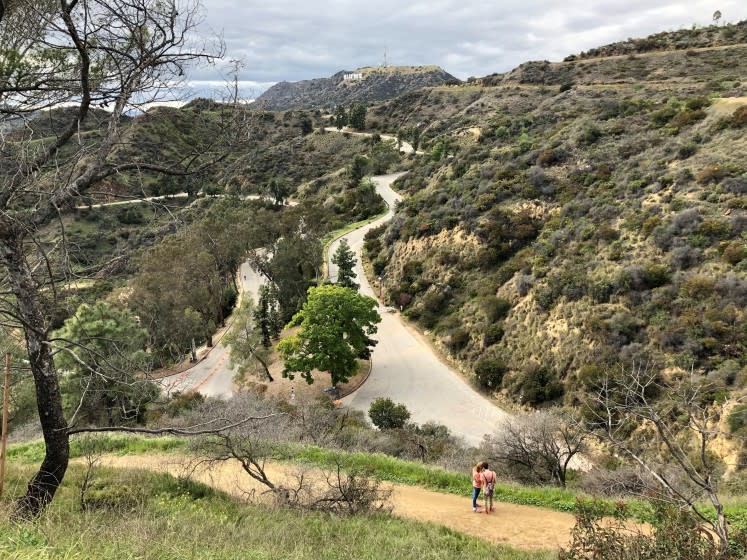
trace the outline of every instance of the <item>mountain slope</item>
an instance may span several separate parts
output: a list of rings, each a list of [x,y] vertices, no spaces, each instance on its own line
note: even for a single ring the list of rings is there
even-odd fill
[[[306,108],[329,108],[334,106],[385,100],[422,88],[458,82],[458,80],[435,65],[423,67],[410,67],[362,68],[353,72],[341,71],[328,78],[323,78],[293,82],[280,82],[258,97],[253,106],[265,110],[282,110]]]
[[[407,195],[391,225],[367,242],[375,273],[383,279],[386,297],[439,339],[448,353],[477,372],[486,388],[503,390],[517,400],[534,404],[564,397],[568,404],[604,370],[635,360],[653,360],[671,374],[693,370],[727,391],[739,388],[746,373],[747,325],[747,168],[743,160],[747,149],[747,61],[742,44],[712,50],[657,52],[651,55],[549,63],[528,63],[505,75],[494,75],[462,86],[418,91],[370,110],[369,115],[384,130],[403,129],[422,123],[422,147],[432,155],[414,163],[411,173],[400,181],[399,189]]]

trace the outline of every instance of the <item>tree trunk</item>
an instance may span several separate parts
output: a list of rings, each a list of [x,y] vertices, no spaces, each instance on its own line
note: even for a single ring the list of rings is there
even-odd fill
[[[716,519],[713,525],[719,541],[719,548],[723,557],[728,557],[729,543],[729,534],[727,522],[723,507],[717,494],[713,491],[708,492],[716,513]]]
[[[30,366],[34,378],[38,411],[45,443],[45,457],[38,471],[28,484],[26,495],[20,498],[16,505],[16,516],[31,517],[41,512],[52,500],[65,475],[69,459],[69,437],[63,411],[61,393],[49,342],[46,322],[41,301],[23,252],[23,242],[16,238],[1,245],[2,258],[6,265],[12,290],[17,300],[17,308],[24,325],[24,331]]]

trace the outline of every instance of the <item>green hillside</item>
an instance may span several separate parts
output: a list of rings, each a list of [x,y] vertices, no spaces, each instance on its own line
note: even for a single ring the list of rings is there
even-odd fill
[[[367,245],[375,273],[383,277],[386,298],[439,340],[452,357],[480,373],[484,385],[504,390],[516,401],[538,404],[545,401],[574,402],[576,393],[591,385],[602,370],[633,361],[654,361],[669,373],[692,371],[726,389],[742,388],[745,370],[747,283],[747,169],[744,158],[747,148],[747,64],[742,43],[718,49],[663,51],[647,55],[555,63],[527,63],[506,74],[479,79],[469,84],[418,91],[375,108],[370,118],[384,130],[408,130],[419,123],[425,158],[412,160],[410,174],[398,182],[405,199],[391,225],[370,238]],[[720,34],[740,33],[745,24],[718,29]]]

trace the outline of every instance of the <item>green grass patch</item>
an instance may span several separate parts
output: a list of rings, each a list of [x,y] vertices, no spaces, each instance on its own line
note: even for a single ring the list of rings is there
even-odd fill
[[[146,437],[134,435],[107,435],[95,435],[95,447],[97,452],[118,455],[142,454],[151,453],[172,453],[185,450],[188,444],[188,439],[172,437]],[[41,439],[33,442],[8,445],[7,454],[9,460],[21,463],[40,463],[44,457],[44,443]],[[81,437],[71,437],[71,458],[81,457],[84,453]]]
[[[468,497],[471,490],[470,474],[448,471],[440,467],[399,459],[380,453],[347,452],[306,445],[289,444],[281,448],[275,455],[274,460],[303,464],[323,468],[330,468],[340,464],[343,468],[361,470],[377,480],[422,487],[433,491],[453,494]],[[533,487],[499,482],[495,489],[495,499],[501,502],[539,507],[564,512],[575,512],[577,499],[589,500],[593,497],[571,489],[541,486]],[[146,437],[134,435],[98,435],[96,439],[96,449],[103,453],[122,455],[182,453],[186,451],[189,442],[188,438],[162,437]],[[42,441],[11,445],[8,449],[8,460],[21,465],[38,464],[43,460],[44,446]],[[725,507],[728,517],[736,523],[747,528],[747,504],[742,497],[726,500]],[[654,522],[653,508],[647,502],[634,499],[626,499],[629,516],[642,522]],[[71,445],[71,459],[84,455],[80,438],[73,438]],[[603,498],[600,503],[609,510],[610,516],[615,510],[615,501]]]
[[[469,473],[456,473],[441,468],[395,458],[383,454],[353,453],[326,449],[313,446],[304,446],[288,449],[288,459],[320,467],[330,467],[339,463],[347,469],[362,469],[377,479],[403,484],[420,486],[431,490],[459,495],[469,496],[471,489],[471,478]],[[568,512],[574,511],[578,494],[572,491],[553,487],[523,487],[506,484],[498,484],[495,490],[496,499],[503,502],[530,505]]]
[[[78,501],[78,489],[83,473],[82,465],[73,465],[50,509],[34,522],[19,524],[8,522],[11,495],[0,502],[0,557],[17,560],[66,558],[80,560],[108,558],[176,560],[185,558],[205,560],[267,560],[279,558],[297,560],[388,560],[393,557],[400,558],[449,560],[453,559],[548,560],[556,556],[551,552],[522,552],[489,543],[436,525],[407,521],[386,514],[340,517],[319,513],[306,513],[282,508],[270,509],[255,505],[246,505],[198,483],[188,483],[167,475],[114,469],[99,469],[95,483],[97,509],[81,512]],[[9,472],[9,488],[16,490],[31,474],[31,467],[12,466]]]
[[[355,223],[348,225],[344,227],[328,233],[322,238],[322,242],[327,252],[329,244],[336,239],[359,228],[369,224],[383,217],[389,211],[388,210],[377,215]]]

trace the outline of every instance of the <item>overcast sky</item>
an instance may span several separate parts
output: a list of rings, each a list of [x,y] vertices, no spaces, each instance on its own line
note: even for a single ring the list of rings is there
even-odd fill
[[[202,31],[222,33],[226,44],[226,59],[242,60],[241,80],[244,97],[254,97],[273,83],[283,80],[292,81],[328,76],[340,70],[382,64],[386,48],[390,65],[419,65],[436,64],[460,79],[507,71],[527,60],[559,60],[570,54],[630,37],[642,37],[655,32],[710,24],[715,10],[723,12],[722,21],[734,23],[747,18],[747,3],[743,0],[568,0],[564,1],[516,0],[410,0],[375,0],[364,2],[348,0],[202,0],[204,15]],[[191,85],[202,95],[221,96],[221,80],[230,73],[227,61],[215,68],[195,69],[190,75]]]

